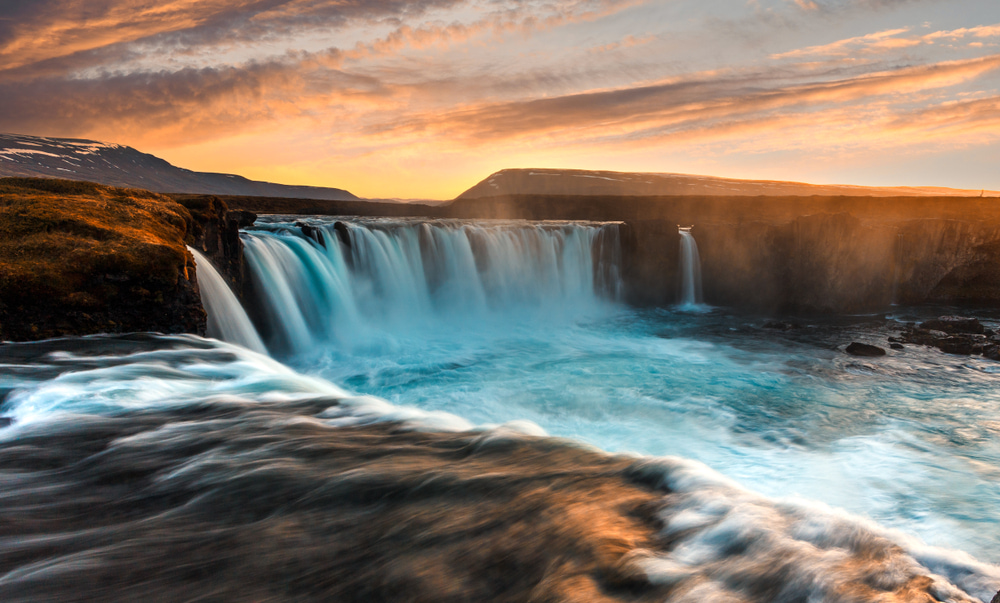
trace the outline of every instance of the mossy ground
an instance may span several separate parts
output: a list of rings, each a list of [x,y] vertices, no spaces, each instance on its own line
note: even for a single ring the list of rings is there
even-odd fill
[[[0,338],[20,340],[100,332],[120,332],[137,330],[196,331],[205,320],[195,293],[193,264],[185,245],[193,221],[187,209],[167,197],[146,191],[108,187],[90,183],[47,179],[1,178],[0,183]]]

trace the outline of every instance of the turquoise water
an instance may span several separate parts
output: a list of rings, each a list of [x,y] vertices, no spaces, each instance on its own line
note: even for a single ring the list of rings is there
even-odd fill
[[[856,339],[884,345],[893,321],[834,326],[821,324],[784,334],[761,328],[765,320],[715,313],[688,313],[609,306],[594,315],[559,321],[527,317],[465,323],[424,321],[403,333],[384,335],[365,349],[348,351],[329,349],[287,360],[300,371],[320,375],[355,392],[378,396],[398,405],[450,412],[479,425],[529,419],[552,435],[576,439],[608,451],[680,456],[697,460],[767,497],[800,497],[820,501],[918,536],[930,544],[962,549],[983,560],[1000,561],[1000,394],[996,362],[913,347],[876,360],[852,358],[836,348]]]
[[[278,424],[303,422],[328,428],[396,420],[411,428],[450,431],[484,429],[568,438],[610,452],[635,454],[661,475],[672,499],[665,507],[664,531],[678,530],[682,543],[649,563],[649,579],[670,580],[695,570],[709,576],[741,571],[738,559],[721,574],[717,565],[736,539],[750,543],[747,555],[805,556],[793,565],[807,583],[794,587],[821,599],[836,591],[827,578],[857,580],[836,565],[844,550],[885,541],[901,550],[917,570],[943,576],[939,599],[947,600],[948,582],[986,601],[1000,586],[1000,485],[1000,363],[911,345],[878,359],[853,358],[841,350],[853,340],[882,345],[908,321],[929,318],[947,310],[897,308],[894,315],[803,320],[797,329],[766,329],[767,319],[700,305],[657,309],[632,308],[620,303],[614,224],[439,223],[431,226],[402,221],[359,221],[348,226],[358,242],[351,250],[336,243],[332,222],[315,219],[328,244],[322,245],[288,221],[273,217],[245,236],[249,258],[257,264],[260,307],[250,310],[273,358],[198,336],[143,335],[68,339],[0,348],[0,413],[14,422],[0,430],[0,446],[16,447],[20,438],[49,437],[124,416],[138,422],[149,413],[172,414],[169,423],[142,437],[168,445],[180,434],[211,433],[213,421],[197,419],[205,408],[232,405],[231,415],[256,420],[255,405],[290,409]],[[214,462],[195,445],[183,471]],[[257,465],[252,454],[232,468],[236,475]],[[998,327],[997,317],[981,313],[987,326]],[[539,260],[530,271],[518,267]]]
[[[459,222],[374,219],[346,220],[351,246],[340,244],[331,218],[306,219],[325,239],[305,236],[293,218],[263,217],[244,238],[252,265],[267,268],[254,274],[272,301],[267,333],[293,343],[276,350],[278,357],[303,373],[320,376],[357,393],[381,397],[395,405],[451,413],[478,425],[530,420],[552,435],[580,440],[603,450],[695,459],[767,497],[800,497],[832,505],[922,538],[927,543],[961,549],[983,560],[1000,561],[1000,390],[1000,364],[982,358],[958,357],[914,346],[878,359],[857,359],[840,351],[853,339],[881,345],[907,321],[936,315],[934,310],[897,311],[898,318],[852,317],[814,321],[784,332],[762,327],[767,320],[696,305],[662,309],[635,309],[616,301],[619,254],[616,223]]]

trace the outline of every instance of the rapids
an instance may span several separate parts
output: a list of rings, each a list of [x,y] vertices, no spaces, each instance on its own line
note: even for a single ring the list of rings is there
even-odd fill
[[[104,567],[137,589],[127,557],[142,554],[128,536],[140,526],[145,549],[169,546],[183,563],[240,562],[199,535],[216,525],[228,542],[251,543],[264,560],[289,559],[289,599],[353,598],[338,589],[361,575],[393,585],[407,566],[428,585],[441,584],[454,561],[419,570],[388,557],[327,559],[311,548],[355,521],[326,519],[367,505],[416,505],[379,530],[403,543],[419,533],[460,556],[469,542],[486,551],[507,533],[543,534],[504,551],[523,550],[525,567],[575,562],[593,570],[602,593],[682,601],[916,600],[919,592],[940,600],[986,600],[1000,588],[1000,472],[1000,364],[912,346],[876,360],[851,358],[840,350],[852,340],[881,344],[905,322],[938,314],[937,309],[895,309],[895,316],[814,320],[788,332],[764,328],[765,319],[718,310],[634,309],[622,304],[617,224],[445,222],[309,219],[301,223],[272,216],[243,234],[258,293],[247,308],[273,358],[208,338],[148,335],[78,338],[0,347],[0,413],[13,423],[0,430],[0,478],[6,482],[0,520],[25,528],[0,544],[0,593],[70,592],[89,568]],[[572,503],[587,499],[580,490],[544,504],[569,506],[529,530],[516,510],[540,504],[521,484],[569,473],[593,482],[593,515],[576,523]],[[77,501],[117,510],[117,497],[135,501],[135,510],[87,531]],[[469,475],[454,462],[432,464],[445,450],[486,451],[493,455]],[[483,501],[492,496],[521,503],[495,506],[492,525],[509,526],[480,541]],[[381,465],[371,459],[390,450],[409,451],[431,464]],[[535,557],[537,550],[561,546],[598,553],[578,560]],[[190,591],[170,590],[176,572],[148,561],[166,599]],[[628,530],[602,496],[619,490],[638,506],[624,509]],[[421,524],[421,501],[454,514],[454,522]],[[266,596],[235,580],[218,592]],[[573,449],[535,465],[539,446],[547,451]],[[569,573],[537,578],[555,589]],[[490,560],[474,579],[496,580]],[[259,528],[277,540],[257,543],[251,535]],[[418,442],[394,435],[416,431],[429,434]],[[568,530],[581,538],[575,545],[559,540]],[[196,571],[183,584],[207,585]],[[328,569],[338,579],[310,583]]]

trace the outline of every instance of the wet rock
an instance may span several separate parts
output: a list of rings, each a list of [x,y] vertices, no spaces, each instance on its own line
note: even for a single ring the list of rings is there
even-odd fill
[[[886,339],[891,343],[902,343],[903,339],[896,337],[890,336]]]
[[[321,229],[312,226],[306,223],[300,222],[296,222],[295,225],[301,229],[303,235],[314,240],[322,246],[326,248],[325,238]]]
[[[244,210],[227,210],[226,217],[227,221],[235,221],[237,228],[246,228],[252,226],[255,222],[257,218],[257,214],[253,212]]]
[[[916,328],[909,331],[904,332],[903,335],[899,340],[900,343],[920,344],[921,345],[936,346],[942,341],[951,337],[948,333],[941,331],[924,329],[920,328]]]
[[[982,354],[986,358],[997,361],[1000,361],[1000,345],[993,344],[989,344],[984,346]]]
[[[895,350],[903,350],[904,348],[903,344],[895,342],[891,342],[889,347]]]
[[[779,330],[785,331],[803,328],[799,325],[794,323],[783,322],[777,321],[769,321],[764,324],[762,328],[766,329]]]
[[[904,332],[901,339],[902,343],[918,344],[934,347],[946,353],[961,355],[974,355],[983,354],[988,345],[993,345],[985,334],[951,333],[935,329],[917,328]],[[941,326],[945,323],[936,323],[932,321],[928,321],[921,325]]]
[[[856,342],[852,342],[845,350],[848,354],[865,357],[872,357],[885,356],[886,352],[883,348],[873,345]]]
[[[1000,603],[1000,592],[998,592],[993,598],[991,601],[991,603]]]
[[[338,220],[334,225],[334,229],[340,241],[345,247],[350,248],[351,246],[350,231],[346,224]]]
[[[949,337],[938,342],[935,347],[946,353],[961,355],[972,355],[974,347],[972,342],[966,338],[958,337]]]
[[[937,330],[952,334],[984,334],[984,328],[976,318],[955,316],[943,316],[921,323],[920,329]]]

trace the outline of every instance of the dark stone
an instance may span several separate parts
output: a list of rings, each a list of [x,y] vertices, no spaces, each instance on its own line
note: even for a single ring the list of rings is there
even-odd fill
[[[350,231],[346,224],[338,220],[334,225],[334,229],[341,243],[349,249],[351,246]]]
[[[226,220],[235,221],[237,228],[246,228],[252,226],[255,222],[257,218],[257,214],[253,212],[244,210],[229,210],[226,214]]]
[[[1000,592],[998,592],[993,598],[991,601],[991,603],[1000,603]]]
[[[302,222],[296,222],[296,226],[301,228],[303,235],[314,240],[322,246],[326,248],[325,238],[321,229],[312,226]]]
[[[904,340],[900,338],[891,336],[890,336],[886,339],[891,343],[902,343]]]
[[[1000,345],[992,344],[984,346],[982,354],[986,358],[997,361],[1000,361]]]
[[[11,425],[13,421],[11,418],[7,417],[0,417],[0,428],[6,427]]]
[[[976,318],[953,316],[942,316],[938,318],[926,321],[920,325],[920,328],[930,330],[937,330],[952,334],[984,334],[984,328]]]
[[[856,342],[851,342],[844,351],[849,354],[857,356],[870,357],[886,356],[886,351],[882,348],[877,346]]]
[[[764,324],[762,328],[769,329],[786,331],[790,330],[803,328],[799,325],[794,323],[790,323],[777,321],[769,321]]]
[[[946,353],[961,355],[971,355],[974,350],[974,346],[972,340],[961,337],[950,337],[937,342],[936,347]]]
[[[902,350],[905,348],[904,347],[901,343],[893,342],[891,343],[890,344],[890,348],[897,350]]]

